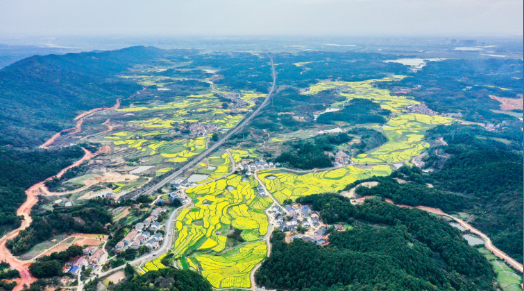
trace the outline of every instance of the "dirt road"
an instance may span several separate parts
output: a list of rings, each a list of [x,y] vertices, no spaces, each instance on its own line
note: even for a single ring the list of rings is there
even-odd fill
[[[46,148],[56,141],[56,139],[62,135],[62,133],[73,130],[74,129],[75,130],[71,132],[67,135],[71,135],[77,133],[81,131],[84,118],[88,117],[99,111],[105,111],[112,110],[116,109],[120,107],[120,100],[118,99],[116,103],[113,107],[107,108],[96,108],[91,110],[87,112],[85,112],[75,117],[73,120],[78,120],[74,128],[65,129],[55,134],[43,144],[38,147],[41,148]],[[110,129],[112,130],[112,126]]]
[[[118,98],[116,103],[113,107],[107,108],[106,107],[100,108],[96,108],[89,111],[83,113],[75,117],[73,120],[77,120],[82,119],[91,115],[99,111],[105,111],[117,109],[120,107],[120,98],[119,100]]]
[[[41,148],[46,148],[50,145],[59,137],[60,137],[62,133],[75,129],[73,128],[67,128],[69,129],[65,129],[55,134],[43,144],[38,147]]]
[[[0,240],[0,260],[8,262],[11,266],[11,268],[18,270],[21,276],[21,279],[17,280],[17,286],[12,290],[17,291],[22,290],[24,285],[29,286],[32,282],[36,281],[36,278],[32,276],[28,269],[30,262],[26,262],[19,260],[15,257],[14,257],[6,246],[6,241],[16,237],[19,233],[30,225],[32,221],[30,214],[32,208],[38,201],[38,196],[41,187],[45,187],[45,181],[52,179],[56,177],[60,178],[68,169],[78,166],[84,161],[90,159],[98,154],[106,152],[107,148],[103,147],[98,152],[94,154],[83,148],[85,153],[82,158],[71,165],[63,169],[56,175],[34,185],[26,190],[27,199],[17,211],[17,215],[24,217],[20,227],[3,236]]]

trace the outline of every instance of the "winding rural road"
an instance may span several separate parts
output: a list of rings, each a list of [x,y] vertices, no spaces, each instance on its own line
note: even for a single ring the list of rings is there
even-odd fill
[[[21,279],[17,280],[17,286],[12,290],[17,291],[22,290],[24,285],[28,286],[37,280],[28,270],[30,263],[29,261],[22,261],[16,258],[9,250],[6,246],[7,240],[13,239],[18,236],[19,232],[29,227],[32,221],[30,214],[32,208],[38,201],[38,196],[41,187],[45,187],[45,181],[52,179],[55,177],[59,178],[70,168],[78,166],[83,162],[90,159],[95,156],[108,150],[103,148],[94,154],[83,148],[85,153],[82,158],[71,165],[63,169],[57,174],[49,178],[30,187],[26,192],[27,198],[17,211],[17,215],[24,217],[20,227],[3,236],[0,240],[0,260],[8,262],[12,267],[20,272]]]
[[[43,144],[38,147],[46,149],[53,143],[65,132],[70,131],[74,129],[74,131],[67,134],[69,135],[80,132],[81,130],[81,126],[84,120],[84,118],[88,117],[99,111],[107,111],[116,109],[120,107],[120,98],[119,100],[118,98],[116,103],[113,107],[107,108],[106,107],[100,108],[96,108],[89,111],[83,113],[75,117],[73,120],[78,120],[75,126],[76,127],[65,129],[55,134],[50,138]]]
[[[480,231],[464,221],[460,219],[450,215],[444,212],[438,208],[434,208],[423,206],[417,206],[415,207],[406,205],[396,204],[390,199],[385,199],[386,202],[393,204],[399,207],[414,208],[450,218],[460,224],[465,230],[480,236],[485,243],[484,246],[496,256],[504,261],[513,268],[523,274],[523,265],[518,262],[509,256],[493,245],[491,239],[486,235]],[[358,201],[362,201],[373,196],[365,196],[361,198],[355,200]]]
[[[138,266],[145,262],[149,261],[156,258],[165,253],[166,253],[171,246],[173,242],[173,223],[179,211],[185,208],[191,207],[194,203],[189,203],[182,207],[180,207],[174,210],[167,219],[165,225],[164,229],[166,233],[162,245],[156,250],[127,263],[131,265]],[[123,269],[125,265],[120,266],[99,274],[99,278],[105,277],[113,273]]]
[[[214,151],[219,147],[233,135],[238,132],[246,126],[269,102],[270,98],[274,91],[276,87],[276,74],[273,59],[269,56],[271,60],[271,67],[272,71],[273,83],[270,90],[265,99],[259,107],[248,117],[243,120],[243,121],[230,131],[216,143],[196,157],[184,166],[178,170],[154,185],[145,190],[136,192],[131,195],[126,197],[128,199],[133,199],[140,195],[150,195],[156,191],[161,188],[167,183],[171,181],[198,163],[208,155]]]

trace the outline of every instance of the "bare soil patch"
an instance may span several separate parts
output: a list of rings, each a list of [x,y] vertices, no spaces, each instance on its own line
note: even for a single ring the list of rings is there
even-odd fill
[[[109,285],[108,284],[110,281],[116,284],[122,280],[125,279],[125,273],[122,271],[118,271],[108,277],[103,281],[105,285]]]
[[[358,198],[358,196],[355,192],[356,188],[360,186],[371,188],[378,185],[379,183],[375,181],[371,181],[373,182],[364,182],[359,184],[348,191],[344,191],[340,192],[340,195],[348,198],[353,199]]]
[[[522,110],[523,108],[523,98],[517,99],[510,98],[498,97],[493,95],[489,95],[489,97],[500,102],[500,106],[501,110],[508,111],[515,110],[513,109],[518,109]]]

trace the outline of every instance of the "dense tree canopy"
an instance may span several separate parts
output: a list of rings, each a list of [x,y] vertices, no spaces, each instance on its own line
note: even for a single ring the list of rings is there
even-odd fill
[[[468,211],[473,217],[471,224],[488,235],[496,246],[515,259],[522,262],[523,258],[523,181],[522,132],[517,130],[508,129],[495,132],[490,132],[473,127],[465,126],[451,126],[447,127],[438,127],[428,133],[429,138],[436,138],[443,137],[449,146],[437,150],[450,156],[446,159],[433,151],[428,158],[429,162],[428,166],[436,166],[441,165],[442,169],[426,177],[434,184],[436,189],[455,192],[470,197],[476,207]]]
[[[68,166],[78,159],[83,156],[84,152],[80,147],[72,147],[55,150],[20,150],[7,147],[0,147],[0,234],[9,229],[16,227],[20,224],[20,218],[16,216],[16,211],[26,199],[26,195],[24,191],[32,185],[58,173],[62,169]]]
[[[342,121],[353,124],[375,123],[379,123],[381,124],[386,122],[386,118],[383,116],[388,116],[391,112],[388,110],[382,109],[380,105],[371,101],[372,100],[354,98],[339,111],[323,113],[317,119],[317,123],[331,123],[335,121]]]
[[[79,257],[83,255],[83,246],[72,245],[66,250],[59,253],[55,252],[50,255],[39,258],[29,266],[29,271],[37,278],[48,278],[56,276],[62,275],[62,266],[68,261],[74,258]]]
[[[143,275],[134,277],[131,281],[118,284],[110,288],[115,291],[136,291],[149,290],[158,291],[162,290],[179,291],[212,291],[211,285],[208,281],[196,272],[187,270],[180,270],[172,268],[166,268],[164,269],[160,269],[156,271],[150,271]]]
[[[73,231],[88,233],[106,233],[108,232],[104,225],[112,222],[112,216],[104,206],[108,201],[101,198],[94,200],[90,200],[88,203],[71,207],[55,207],[52,211],[36,208],[32,213],[33,221],[29,227],[21,231],[18,236],[13,239],[8,241],[5,245],[15,254],[23,254],[38,243],[49,239],[55,234]]]
[[[284,234],[277,230],[272,235],[272,253],[269,259],[263,263],[256,275],[257,282],[267,288],[321,290],[341,289],[358,290],[493,290],[494,271],[488,261],[476,250],[468,246],[458,231],[443,221],[417,209],[400,208],[388,203],[368,200],[363,206],[353,206],[347,198],[333,194],[320,194],[300,198],[299,203],[312,205],[313,210],[320,212],[322,218],[329,223],[340,222],[352,222],[353,228],[345,232],[332,232],[329,237],[330,245],[323,247],[296,239],[291,244],[284,243]]]

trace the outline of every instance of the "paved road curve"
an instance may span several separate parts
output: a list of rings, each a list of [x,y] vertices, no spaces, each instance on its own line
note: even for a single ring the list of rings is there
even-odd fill
[[[167,183],[171,181],[180,175],[185,171],[198,163],[208,155],[222,145],[226,141],[234,134],[238,132],[248,124],[269,102],[270,98],[274,91],[276,86],[276,75],[274,67],[273,59],[269,56],[271,60],[271,68],[272,72],[273,82],[272,86],[267,96],[261,105],[248,117],[244,119],[241,123],[231,130],[221,139],[219,141],[196,157],[191,161],[181,168],[172,174],[162,180],[153,186],[142,192],[137,192],[132,196],[126,197],[133,199],[140,195],[150,195],[162,187]]]
[[[128,263],[131,265],[135,265],[137,266],[144,262],[146,262],[156,258],[167,252],[170,247],[171,247],[173,238],[173,223],[179,211],[185,208],[192,206],[192,202],[182,207],[178,208],[171,213],[166,222],[164,229],[166,233],[162,245],[158,249],[145,255],[138,258]],[[101,278],[109,275],[115,272],[123,269],[126,266],[124,265],[117,267],[105,272],[100,273],[99,276]]]

